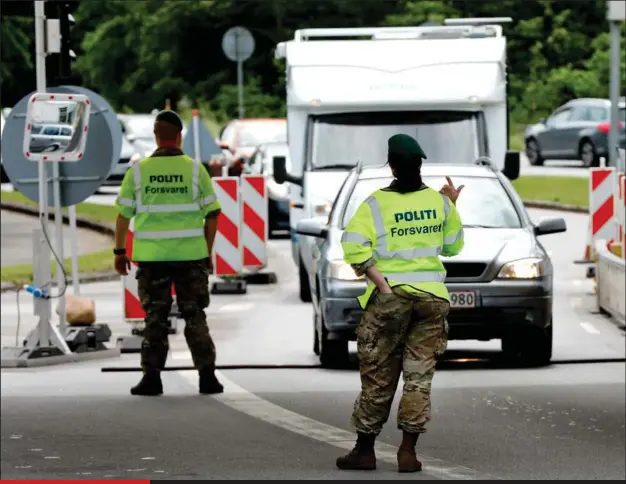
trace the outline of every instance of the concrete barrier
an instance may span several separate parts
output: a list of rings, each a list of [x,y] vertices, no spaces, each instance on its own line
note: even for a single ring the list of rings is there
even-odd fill
[[[597,257],[596,267],[597,301],[599,309],[613,317],[623,327],[626,323],[626,261],[611,252],[607,247],[607,242],[604,240],[598,240],[595,246]]]

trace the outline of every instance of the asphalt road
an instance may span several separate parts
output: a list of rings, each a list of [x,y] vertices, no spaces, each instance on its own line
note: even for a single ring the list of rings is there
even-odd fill
[[[42,228],[38,218],[8,211],[2,210],[0,217],[1,223],[1,263],[2,267],[18,264],[32,264],[32,230]],[[111,248],[111,239],[91,231],[83,229],[78,229],[78,250],[80,255],[92,252]],[[64,242],[64,257],[68,257],[71,253],[70,234],[69,227],[65,224],[63,228]],[[56,239],[54,222],[48,223],[49,236],[56,245]]]
[[[197,395],[195,372],[171,372],[164,374],[165,396],[146,400],[130,396],[127,389],[139,379],[138,373],[100,373],[100,366],[137,366],[137,355],[125,355],[113,360],[35,369],[3,370],[1,380],[2,405],[0,435],[2,479],[432,479],[623,479],[625,471],[625,396],[624,333],[595,311],[590,281],[584,279],[584,269],[571,263],[584,249],[585,216],[567,214],[568,233],[548,236],[543,240],[555,263],[555,347],[553,364],[543,368],[509,368],[497,363],[499,342],[451,342],[447,358],[435,378],[433,396],[433,421],[418,447],[426,468],[418,475],[399,475],[395,469],[395,452],[399,437],[395,424],[395,410],[378,442],[378,471],[367,473],[337,471],[333,460],[354,442],[348,419],[359,387],[357,370],[285,369],[221,371],[227,392],[214,398]],[[297,273],[289,255],[288,241],[271,241],[270,267],[278,274],[279,283],[273,286],[249,286],[246,296],[214,296],[207,312],[218,350],[218,364],[313,364],[311,308],[297,298]],[[84,284],[82,294],[95,298],[98,320],[109,323],[116,334],[128,334],[128,327],[120,321],[120,283]],[[18,320],[15,293],[2,295],[2,345],[13,345]],[[182,334],[171,337],[170,366],[191,364]],[[34,326],[29,299],[21,294],[21,336]],[[558,215],[554,212],[532,211],[533,218]]]

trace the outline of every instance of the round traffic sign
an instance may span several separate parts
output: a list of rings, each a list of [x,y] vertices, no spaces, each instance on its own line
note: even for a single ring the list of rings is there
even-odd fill
[[[80,162],[68,163],[59,163],[61,206],[70,206],[82,202],[95,193],[113,170],[118,162],[121,151],[122,135],[120,124],[115,113],[107,101],[96,93],[84,88],[75,86],[60,86],[46,89],[51,93],[86,94],[91,102],[89,121],[89,133],[83,157]],[[29,93],[17,103],[11,111],[5,125],[2,135],[2,158],[5,171],[15,189],[34,202],[39,202],[39,194],[38,163],[28,160],[23,154],[23,144],[27,107],[29,100],[33,93]],[[51,168],[48,163],[46,167],[48,175],[48,205],[52,206],[54,202]]]
[[[255,45],[254,38],[249,30],[241,26],[237,26],[229,29],[224,35],[222,41],[222,48],[226,57],[235,62],[242,62],[248,59],[254,51]]]

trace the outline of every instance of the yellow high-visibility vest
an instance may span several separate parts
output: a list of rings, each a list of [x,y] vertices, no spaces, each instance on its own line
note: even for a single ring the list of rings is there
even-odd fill
[[[404,194],[384,189],[376,191],[361,204],[346,227],[342,237],[342,246],[344,253],[344,261],[349,264],[361,264],[373,257],[377,267],[392,287],[401,285],[411,293],[426,292],[449,301],[449,294],[445,285],[446,271],[438,256],[455,256],[462,250],[464,243],[462,222],[455,205],[445,196],[429,187],[421,190]],[[358,298],[361,308],[365,308],[375,288],[372,282],[368,281],[367,290]]]
[[[204,231],[205,219],[208,214],[221,208],[215,193],[210,176],[205,168],[185,154],[179,156],[155,156],[144,159],[134,164],[125,174],[116,203],[116,208],[121,215],[129,219],[134,217],[133,260],[138,262],[199,260],[209,257]]]

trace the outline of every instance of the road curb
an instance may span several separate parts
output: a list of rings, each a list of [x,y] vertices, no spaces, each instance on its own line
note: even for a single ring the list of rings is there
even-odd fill
[[[544,201],[524,201],[524,206],[528,208],[545,209],[555,210],[559,211],[575,213],[581,213],[588,214],[589,212],[588,208],[578,206],[574,205],[562,204],[556,202]]]
[[[78,228],[83,228],[110,237],[114,237],[115,231],[113,224],[107,224],[82,216],[77,216],[76,223]],[[21,203],[0,201],[0,209],[36,217],[39,216],[39,209]],[[102,282],[115,280],[121,278],[114,270],[90,274],[79,274],[79,283]],[[8,281],[1,281],[0,293],[9,292],[18,289],[18,286]],[[69,218],[67,214],[63,214],[63,220],[65,224],[69,224]],[[49,215],[49,220],[54,220],[54,214],[52,211]],[[68,273],[68,284],[72,284],[72,278]],[[54,282],[51,286],[56,286],[56,282]]]

